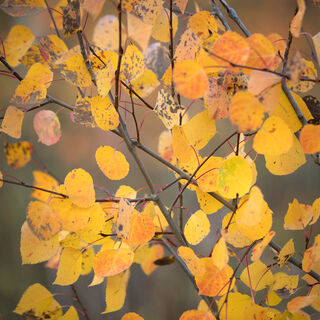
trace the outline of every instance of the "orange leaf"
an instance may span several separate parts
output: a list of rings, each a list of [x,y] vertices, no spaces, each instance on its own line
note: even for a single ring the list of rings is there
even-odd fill
[[[310,154],[315,153],[320,151],[320,126],[318,125],[308,124],[302,128],[300,135],[300,141],[303,149],[306,154]]]
[[[96,275],[98,276],[107,277],[116,275],[129,268],[133,262],[134,255],[133,251],[127,248],[120,248],[118,249],[109,249],[101,251],[97,254],[93,261],[93,267]]]
[[[274,237],[275,233],[274,231],[270,231],[263,239],[263,240],[256,244],[253,249],[252,251],[251,260],[253,261],[257,261],[261,256],[264,250],[269,243],[272,239]]]
[[[97,150],[95,155],[96,161],[101,171],[111,180],[120,180],[126,177],[129,171],[129,164],[126,159],[124,155],[110,146],[100,146]]]
[[[192,28],[197,37],[201,39],[205,39],[208,38],[211,34],[216,32],[217,30],[217,24],[213,15],[211,15],[209,11],[200,11],[190,17],[188,24],[188,26]]]
[[[292,299],[287,305],[287,309],[292,313],[294,313],[300,311],[300,309],[304,308],[310,305],[317,297],[317,295],[309,295],[307,296],[299,296]]]
[[[235,94],[232,100],[229,111],[231,121],[233,125],[238,125],[238,132],[244,132],[260,128],[264,118],[264,107],[254,95],[249,92],[240,91]]]
[[[184,60],[176,63],[173,74],[173,79],[177,89],[180,94],[189,99],[196,99],[201,97],[205,94],[208,89],[208,79],[207,75],[201,65],[191,60]]]
[[[132,312],[128,313],[127,313],[120,319],[123,320],[144,320],[141,316],[136,313]]]
[[[298,11],[292,20],[290,26],[290,30],[293,36],[295,37],[299,37],[303,19],[305,12],[306,8],[305,1],[303,0],[297,0],[298,7]]]
[[[215,60],[216,59],[219,66],[229,67],[231,63],[236,64],[245,65],[249,57],[250,49],[248,42],[242,37],[238,33],[231,31],[226,31],[222,36],[222,37],[217,40],[212,49],[211,52]]]
[[[205,271],[200,275],[196,275],[195,278],[197,285],[199,289],[199,295],[205,295],[213,297],[217,296],[221,296],[228,292],[229,284],[233,272],[232,268],[228,265],[227,265],[221,270],[216,266],[211,258],[202,258],[201,260],[205,267]],[[234,278],[230,287],[230,291],[233,288],[234,282]]]
[[[217,319],[211,314],[211,312],[200,310],[187,310],[180,316],[179,320],[213,320]]]

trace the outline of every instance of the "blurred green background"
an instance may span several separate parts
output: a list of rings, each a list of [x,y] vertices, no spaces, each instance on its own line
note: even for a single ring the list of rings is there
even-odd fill
[[[184,310],[196,308],[198,300],[193,288],[176,262],[170,266],[160,267],[147,278],[137,265],[133,266],[125,304],[125,310],[107,315],[99,314],[105,309],[105,283],[96,287],[86,288],[92,278],[92,274],[82,278],[76,283],[80,296],[88,311],[90,319],[119,319],[126,311],[135,311],[146,319],[178,319]],[[22,187],[6,184],[0,191],[0,235],[1,239],[0,262],[0,311],[4,319],[21,319],[12,312],[23,293],[29,285],[38,282],[47,287],[50,291],[72,293],[71,289],[51,285],[56,273],[45,268],[43,264],[22,266],[19,249],[20,229],[25,219],[25,214],[31,191]],[[72,123],[69,112],[51,104],[48,108],[58,111],[63,133],[60,141],[50,148],[38,143],[36,135],[32,128],[33,112],[26,114],[23,126],[22,140],[32,141],[35,148],[34,160],[45,165],[62,181],[67,173],[74,168],[83,168],[92,174],[95,183],[115,192],[120,183],[115,184],[106,179],[97,167],[94,156],[96,149],[103,144],[108,144],[118,148],[127,155],[124,144],[115,136],[97,129],[87,129]],[[320,195],[320,167],[315,165],[309,156],[305,165],[291,175],[282,177],[272,175],[265,169],[263,157],[259,156],[256,162],[258,173],[257,185],[262,189],[265,198],[274,213],[273,230],[278,231],[275,240],[282,246],[293,236],[298,252],[303,253],[304,248],[303,231],[295,232],[283,231],[283,218],[289,203],[296,197],[301,203],[310,204]],[[296,0],[229,0],[230,4],[237,12],[252,34],[258,32],[265,34],[276,32],[286,38],[288,33],[288,26],[293,16],[296,5]],[[32,30],[35,35],[44,35],[55,31],[48,29],[48,14],[45,12],[38,15],[21,18],[13,18],[0,11],[0,36],[5,39],[11,27],[16,24],[23,24]],[[147,113],[141,134],[143,143],[156,151],[159,133],[165,128],[153,113]],[[140,153],[141,157],[146,164],[155,184],[168,183],[173,177],[164,167],[154,162],[151,158]],[[32,171],[39,169],[33,162],[23,169],[13,170],[7,164],[0,150],[0,169],[3,173],[10,174],[28,183],[32,183]],[[311,1],[306,1],[307,9],[303,26],[305,31],[314,36],[319,30],[320,8],[313,6]],[[48,92],[61,100],[74,104],[77,91],[64,81],[56,81]],[[0,109],[7,107],[17,84],[16,80],[1,75],[0,80]],[[121,184],[126,184],[138,189],[146,185],[141,175],[128,154],[131,167],[130,174]],[[219,134],[213,140],[210,146],[215,146],[233,130],[227,121],[221,120],[216,122]],[[198,204],[194,195],[187,191],[185,195],[185,206],[192,211],[198,210]],[[310,51],[307,47],[305,37],[293,41],[293,48],[300,48],[306,57],[310,57]],[[221,223],[221,219],[227,211],[223,210],[209,217],[214,223],[213,238]],[[163,194],[166,204],[170,204],[176,193],[176,187]],[[109,13],[115,14],[114,5],[108,0],[100,16]],[[90,40],[95,22],[90,16],[85,33]],[[200,248],[200,252],[207,253],[212,244],[212,237]],[[212,10],[210,3],[201,0],[198,4],[201,10]],[[181,18],[175,43],[185,27],[185,19]],[[0,146],[6,141],[14,140],[4,134],[0,134]],[[137,112],[140,122],[145,115],[145,110],[141,107]],[[70,305],[72,300],[58,298],[63,305]],[[147,98],[151,105],[155,104],[156,94]],[[194,12],[194,3],[190,0],[187,9]],[[27,70],[20,65],[17,69],[24,76]],[[194,105],[191,114],[201,109],[201,105]],[[309,93],[320,97],[319,90],[314,89]],[[233,22],[228,20],[235,31],[241,32]],[[227,147],[219,152],[223,156],[229,151]],[[72,39],[67,41],[70,47],[77,43]],[[319,222],[314,228],[314,234],[319,230]],[[267,253],[263,258],[270,263],[270,258]],[[56,4],[55,0],[49,2],[52,7]]]

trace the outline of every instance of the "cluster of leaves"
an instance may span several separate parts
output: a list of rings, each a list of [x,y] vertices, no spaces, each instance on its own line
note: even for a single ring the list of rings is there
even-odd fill
[[[74,284],[81,275],[94,274],[91,286],[107,281],[105,314],[123,308],[131,264],[138,263],[147,276],[158,266],[176,261],[182,266],[203,299],[198,308],[184,312],[179,320],[215,319],[311,319],[302,309],[310,305],[320,313],[320,235],[315,236],[313,243],[308,239],[302,262],[293,257],[295,251],[293,238],[281,249],[272,240],[274,236],[272,212],[256,182],[257,172],[254,159],[248,154],[252,151],[264,156],[267,168],[273,175],[289,175],[304,165],[308,153],[319,165],[320,139],[320,102],[313,96],[299,97],[319,83],[320,33],[313,37],[313,60],[305,59],[298,50],[288,59],[292,39],[299,37],[305,9],[304,0],[297,0],[297,11],[291,22],[288,42],[276,33],[265,36],[258,33],[250,35],[236,14],[231,15],[244,31],[246,38],[230,29],[217,4],[213,1],[214,13],[198,9],[195,13],[185,12],[187,0],[164,1],[160,0],[119,0],[116,6],[118,14],[100,17],[95,26],[92,43],[86,37],[80,22],[86,12],[97,19],[105,1],[61,0],[55,8],[50,8],[45,0],[20,1],[6,0],[0,3],[1,9],[14,17],[48,10],[55,33],[36,38],[29,29],[21,25],[13,26],[1,48],[1,64],[8,69],[0,72],[20,80],[1,122],[1,132],[20,140],[24,114],[42,108],[34,116],[33,125],[40,143],[50,146],[58,142],[62,135],[57,113],[43,108],[49,104],[57,104],[69,111],[76,126],[97,127],[122,137],[149,187],[149,195],[138,198],[136,189],[120,184],[117,192],[102,199],[96,197],[96,189],[91,175],[81,167],[70,171],[62,183],[48,172],[33,171],[33,184],[8,179],[8,175],[0,173],[1,182],[12,183],[33,189],[21,233],[20,247],[23,265],[47,261],[46,267],[57,269],[55,284],[65,286]],[[39,284],[34,284],[25,291],[14,312],[31,319],[79,319],[74,306],[63,314],[62,308],[49,291]],[[140,130],[135,112],[136,98],[147,109],[153,110],[166,128],[159,137],[159,146],[157,154],[141,143]],[[320,215],[320,197],[311,204],[300,203],[295,199],[289,205],[284,221],[284,230],[311,230]],[[95,156],[98,167],[109,180],[123,180],[129,172],[130,166],[124,154],[112,147],[103,145],[97,149]],[[137,152],[137,147],[175,172],[176,180],[157,191]],[[30,142],[21,140],[15,143],[3,142],[7,164],[16,169],[26,166],[31,159],[34,146]],[[199,245],[209,234],[212,227],[207,215],[216,213],[222,206],[232,211],[224,216],[218,239],[207,257],[200,256],[191,246]],[[79,95],[72,106],[53,97],[47,93],[56,73],[78,88]],[[227,118],[238,130],[205,156],[201,152],[216,135],[215,120]],[[186,216],[183,206],[177,213],[175,205],[186,189],[195,192],[200,207],[178,228],[176,215]],[[288,275],[285,271],[273,272],[274,266],[286,267],[290,261],[306,273],[303,278],[312,290],[306,295],[290,296],[298,290],[299,275]],[[159,195],[173,184],[179,184],[179,191],[170,207],[166,207]],[[185,105],[196,99],[204,102],[204,109],[189,120]],[[275,264],[267,266],[259,259],[268,245],[277,251]],[[234,136],[238,136],[236,145],[226,157],[215,156],[218,149]],[[176,46],[174,39],[179,24],[178,15],[186,15],[188,23]],[[130,137],[123,113],[130,113],[134,121],[135,138]],[[60,34],[62,29],[65,38],[77,36],[79,45],[69,49]],[[153,108],[144,99],[157,89],[158,96]],[[237,292],[236,278],[248,287],[250,294]],[[13,69],[21,63],[28,69],[24,79]],[[120,101],[125,94],[130,97],[132,111],[128,111]],[[267,293],[260,304],[255,302],[255,293],[262,290]],[[275,308],[285,298],[288,310],[281,312]],[[143,319],[138,314],[128,313],[122,319]],[[252,139],[252,150],[245,152],[246,143]],[[235,268],[229,263],[235,256],[239,260]],[[241,248],[246,252],[240,257],[236,254]],[[173,255],[166,258],[164,247]],[[226,8],[230,9],[225,1],[220,1]],[[251,251],[251,264],[247,259]],[[89,318],[84,308],[83,315]]]

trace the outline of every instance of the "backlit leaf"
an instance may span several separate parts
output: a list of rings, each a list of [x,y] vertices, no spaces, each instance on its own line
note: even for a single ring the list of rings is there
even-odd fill
[[[83,253],[82,251],[82,256],[81,271],[81,275],[86,275],[90,273],[92,269],[92,264],[95,254],[94,249],[91,247],[87,247]]]
[[[304,164],[306,163],[306,158],[304,154],[304,151],[298,139],[293,135],[293,143],[291,147],[288,152],[280,155],[265,155],[266,167],[272,174],[277,175],[287,175],[292,173]]]
[[[119,117],[112,103],[108,97],[102,97],[98,95],[96,96],[91,98],[91,111],[95,121],[98,127],[99,127],[103,130],[111,130],[116,129],[119,123]]]
[[[215,121],[209,117],[208,111],[206,110],[191,118],[186,124],[185,123],[182,127],[188,141],[196,150],[200,150],[205,147],[215,134],[216,130]]]
[[[18,17],[32,15],[39,13],[42,11],[44,11],[46,6],[44,1],[42,0],[14,0],[16,1],[9,0],[5,0],[1,2],[0,7],[4,12],[14,17]]]
[[[91,77],[89,71],[88,71],[83,58],[82,55],[78,54],[74,54],[64,62],[61,66],[62,67],[61,71],[61,75],[68,81],[74,85],[81,87],[87,87],[91,85]]]
[[[233,125],[238,125],[238,132],[244,132],[259,129],[263,121],[264,117],[264,107],[254,95],[249,92],[238,91],[232,99],[231,104],[229,109],[230,119]]]
[[[141,316],[136,313],[132,312],[128,313],[127,313],[120,319],[123,320],[144,320]]]
[[[31,201],[28,206],[27,211],[27,220],[32,230],[39,239],[44,240],[48,240],[58,233],[61,229],[61,222],[58,214],[49,207],[48,204],[38,201]]]
[[[48,146],[50,146],[56,143],[60,140],[61,135],[60,122],[58,117],[56,113],[50,110],[41,110],[34,116],[33,123],[33,127],[39,138],[38,141]]]
[[[205,270],[204,265],[201,261],[196,255],[193,250],[189,247],[184,246],[180,246],[177,251],[178,254],[182,259],[187,266],[190,271],[194,276],[197,275],[203,274],[204,270]]]
[[[150,70],[145,70],[141,75],[132,82],[132,88],[136,93],[142,97],[145,97],[151,94],[154,90],[159,84],[159,82],[154,72]]]
[[[260,242],[256,244],[252,250],[251,260],[253,261],[257,261],[261,256],[264,250],[272,239],[274,237],[275,233],[274,231],[270,231]]]
[[[289,203],[289,206],[286,214],[284,220],[284,229],[289,230],[303,230],[309,223],[312,218],[313,214],[312,208],[310,205],[300,204],[297,199],[294,199],[292,203]]]
[[[316,295],[310,295],[306,296],[299,296],[294,298],[290,301],[288,302],[287,307],[290,312],[293,313],[294,313],[301,310],[300,309],[304,308],[310,305],[317,297]]]
[[[13,312],[18,314],[27,316],[31,314],[33,318],[39,319],[43,319],[54,320],[59,318],[62,314],[62,309],[59,303],[54,299],[52,294],[44,287],[40,283],[36,283],[30,286],[29,286],[22,296],[18,304]]]
[[[187,162],[191,160],[194,154],[195,153],[188,140],[184,131],[183,127],[178,126],[174,126],[172,130],[172,144],[175,155],[182,163]]]
[[[264,264],[259,260],[257,260],[244,269],[241,274],[240,277],[241,280],[247,287],[252,288],[253,291],[258,291],[263,289],[267,287],[268,286],[272,285],[273,281],[273,275],[271,271],[272,270],[268,270],[267,266]]]
[[[106,294],[106,308],[104,312],[102,313],[108,313],[113,312],[119,310],[123,307],[126,295],[126,291],[127,285],[130,275],[130,270],[121,273],[114,276],[108,277],[107,281]]]
[[[280,268],[287,264],[287,262],[289,259],[295,252],[294,242],[293,239],[290,239],[282,248],[277,256],[277,263],[279,264]]]
[[[67,247],[62,250],[60,260],[56,278],[53,284],[65,286],[70,285],[77,281],[80,275],[81,271],[82,255],[80,251],[76,249]]]
[[[75,169],[69,172],[65,178],[64,183],[66,190],[66,192],[72,202],[76,205],[83,208],[87,208],[93,205],[95,201],[95,194],[92,177],[89,173],[84,170],[80,168],[81,169]]]
[[[31,159],[31,153],[33,149],[33,147],[31,143],[27,141],[22,141],[15,143],[9,143],[5,141],[4,144],[4,152],[7,163],[15,169],[21,168],[25,166]]]
[[[135,262],[140,264],[143,271],[146,275],[149,275],[158,267],[154,262],[163,257],[164,253],[164,251],[163,246],[159,245],[152,245],[150,248],[148,244],[141,246],[136,250],[135,255]]]
[[[178,104],[176,104],[171,94],[163,89],[161,89],[158,93],[158,95],[156,103],[154,110],[158,115],[167,129],[172,129],[175,125],[179,125],[180,116],[182,113],[182,111]]]
[[[59,248],[59,244],[58,235],[55,236],[48,240],[41,240],[37,237],[35,235],[30,228],[26,220],[21,229],[20,251],[22,260],[22,264],[34,264],[42,262],[47,260],[54,256]]]
[[[224,295],[228,290],[230,281],[233,271],[231,267],[227,265],[221,270],[216,266],[211,258],[202,258],[201,260],[204,265],[205,269],[203,273],[195,276],[196,283],[199,289],[199,294],[206,295],[211,297],[220,296]],[[234,282],[234,278],[230,287],[230,291],[233,288]]]
[[[97,150],[95,156],[98,165],[101,171],[111,180],[120,180],[126,177],[129,171],[129,164],[126,159],[124,155],[110,146],[100,146]]]
[[[220,270],[222,270],[227,264],[229,260],[228,250],[226,244],[223,234],[221,237],[214,247],[212,253],[211,257],[214,263],[218,268]]]
[[[217,212],[221,207],[222,209],[223,205],[220,201],[217,200],[206,192],[201,191],[200,187],[196,189],[197,199],[201,209],[202,210],[207,214],[211,214]]]
[[[22,121],[23,123],[24,116],[24,112],[14,106],[9,106],[6,110],[3,121],[2,120],[0,132],[1,131],[12,137],[17,139],[21,137]]]
[[[193,28],[187,28],[181,36],[178,44],[176,47],[175,51],[175,55],[176,61],[188,60],[192,60],[195,58],[195,54],[197,49],[200,42],[200,40],[196,35],[192,29]]]
[[[215,60],[217,60],[217,64],[220,66],[224,66],[226,67],[230,66],[230,62],[236,64],[245,65],[248,59],[250,51],[250,47],[247,41],[237,33],[232,31],[226,31],[222,36],[222,37],[217,40],[210,52]]]
[[[121,71],[120,76],[122,80],[129,84],[135,79],[142,74],[145,68],[144,57],[142,53],[134,44],[130,44],[126,49],[121,61]]]
[[[56,179],[48,174],[40,171],[35,170],[37,171],[33,171],[33,179],[34,177],[33,185],[37,187],[42,188],[49,190],[52,190],[59,185]],[[48,201],[50,197],[53,197],[50,193],[35,189],[34,189],[31,195],[31,197],[44,202]]]
[[[248,192],[251,186],[252,176],[252,170],[249,165],[247,161],[242,157],[238,156],[234,156],[225,160],[220,167],[218,181],[218,191],[223,197],[230,198],[235,198],[237,194],[241,197]]]
[[[264,123],[262,127],[255,136],[253,146],[256,152],[261,153],[267,155],[279,155],[285,153],[289,151],[293,143],[293,135],[291,131],[285,122],[281,118],[274,116],[270,116]]]
[[[214,320],[216,319],[210,312],[201,310],[187,310],[180,316],[179,320]]]
[[[7,62],[13,67],[15,67],[20,64],[20,60],[24,55],[32,44],[35,38],[31,30],[26,27],[22,25],[14,25],[11,29],[4,43],[6,58]],[[1,49],[2,55],[4,54]],[[0,7],[4,4],[2,3]]]
[[[201,97],[205,94],[208,89],[208,78],[206,73],[201,65],[191,60],[184,60],[182,61],[178,61],[175,65],[173,75],[173,79],[176,86],[178,92],[185,97],[189,99],[196,99]]]
[[[10,100],[14,103],[20,105],[24,105],[37,104],[43,101],[46,97],[47,92],[47,88],[50,86],[53,79],[53,73],[48,67],[43,65],[39,63],[34,63],[30,68],[24,79],[20,83],[16,89],[13,98]]]
[[[189,18],[188,26],[192,28],[197,37],[201,39],[205,39],[213,33],[217,31],[217,24],[213,15],[211,15],[209,11],[200,11],[193,15],[192,15],[190,19]]]
[[[209,234],[210,230],[210,224],[209,220],[206,215],[202,210],[198,210],[189,218],[184,228],[184,234],[187,240],[191,245],[195,245],[198,244]]]
[[[320,126],[318,125],[308,124],[302,128],[300,135],[300,142],[304,151],[306,154],[310,154],[315,153],[320,151]]]
[[[164,8],[162,8],[161,12],[157,17],[153,25],[152,33],[152,37],[156,40],[162,42],[169,42],[170,40],[170,28],[168,16],[169,16],[169,10]],[[172,33],[173,37],[174,37],[178,27],[178,18],[176,14],[172,12]]]
[[[127,248],[122,247],[118,249],[111,249],[100,251],[96,256],[93,261],[93,268],[97,276],[107,277],[116,275],[129,268],[133,262],[134,255],[133,251]]]

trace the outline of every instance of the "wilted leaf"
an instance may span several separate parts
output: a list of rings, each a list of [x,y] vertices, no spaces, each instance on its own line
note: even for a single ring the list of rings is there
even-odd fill
[[[63,17],[63,24],[64,36],[67,37],[77,32],[80,28],[80,4],[79,0],[68,0],[68,4],[66,6],[62,7]]]
[[[33,147],[31,143],[27,141],[22,141],[15,143],[9,143],[5,141],[4,144],[4,152],[7,163],[15,169],[21,168],[25,166],[31,159],[31,153],[33,149]]]

